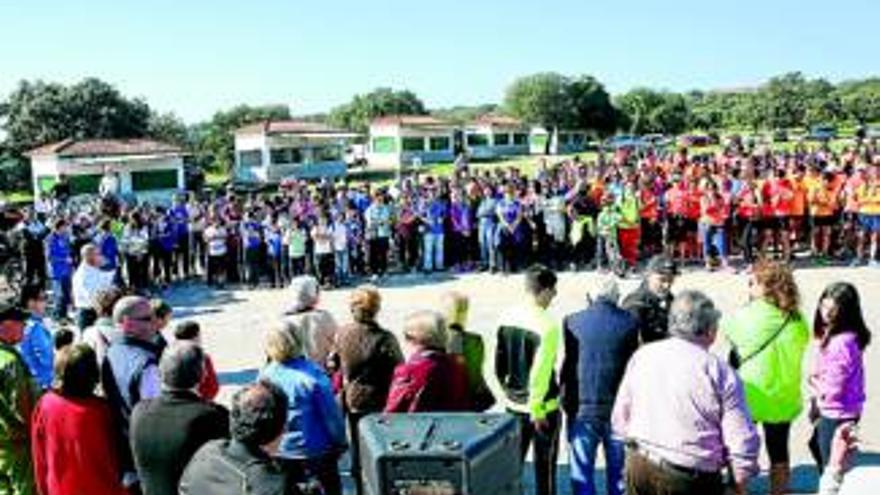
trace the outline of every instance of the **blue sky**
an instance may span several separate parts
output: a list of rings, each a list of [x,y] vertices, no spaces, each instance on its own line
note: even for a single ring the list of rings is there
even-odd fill
[[[757,84],[772,75],[793,70],[837,80],[880,74],[880,44],[875,23],[880,16],[879,0],[777,0],[720,2],[690,0],[597,2],[590,0],[523,1],[519,0],[423,1],[309,0],[217,0],[79,1],[0,0],[0,94],[6,95],[21,78],[72,82],[91,75],[110,81],[128,95],[145,97],[156,110],[175,112],[189,122],[209,117],[215,110],[241,103],[288,103],[296,114],[322,111],[348,100],[353,94],[384,85],[412,89],[431,107],[501,101],[505,87],[519,75],[545,70],[596,75],[613,94],[644,85],[675,90],[740,87]]]

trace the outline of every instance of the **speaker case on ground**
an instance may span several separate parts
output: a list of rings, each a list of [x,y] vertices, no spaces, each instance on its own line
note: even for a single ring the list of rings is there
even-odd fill
[[[372,415],[364,418],[359,425],[360,434],[359,438],[365,491],[366,495],[518,495],[522,494],[519,423],[512,415],[502,414],[437,413]]]

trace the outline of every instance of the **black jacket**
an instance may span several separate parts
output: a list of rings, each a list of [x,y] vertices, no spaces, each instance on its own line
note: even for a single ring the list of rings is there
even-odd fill
[[[184,472],[180,482],[179,491],[180,495],[300,495],[300,491],[292,484],[287,484],[284,473],[279,465],[260,449],[247,446],[235,440],[215,440],[206,444],[196,453]]]
[[[587,309],[567,316],[563,322],[565,353],[561,374],[562,400],[563,408],[569,416],[588,420],[609,421],[619,386],[629,360],[638,347],[638,332],[635,319],[626,311],[618,307],[612,302],[599,298]]]
[[[640,287],[626,297],[621,304],[622,308],[628,311],[636,318],[641,342],[645,344],[666,338],[668,334],[668,316],[673,297],[670,293],[662,298],[650,291],[644,282]]]
[[[139,402],[132,413],[130,439],[135,463],[145,495],[177,495],[180,478],[186,465],[198,449],[208,441],[229,437],[229,420],[227,410],[221,406],[204,401],[190,391],[164,391],[158,398]]]

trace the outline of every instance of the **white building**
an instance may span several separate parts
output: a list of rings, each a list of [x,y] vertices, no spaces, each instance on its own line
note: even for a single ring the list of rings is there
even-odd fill
[[[389,166],[409,165],[442,162],[452,162],[455,158],[454,140],[456,129],[454,124],[429,116],[420,115],[416,116],[395,116],[381,117],[372,121],[369,132],[370,138],[367,151],[367,160],[370,165]]]
[[[464,132],[464,141],[465,147],[471,157],[478,159],[490,159],[508,156],[530,154],[529,140],[530,128],[517,119],[511,117],[498,115],[483,115],[465,127]]]
[[[184,151],[177,146],[147,139],[112,139],[78,140],[68,139],[34,149],[27,154],[31,159],[33,192],[36,198],[41,193],[50,191],[61,175],[66,177],[70,186],[72,195],[97,194],[102,177],[108,172],[118,173],[120,195],[125,196],[132,195],[141,200],[165,202],[175,193],[185,188]]]
[[[555,133],[551,133],[544,127],[536,126],[531,129],[530,142],[530,154],[544,154],[549,140],[549,153],[554,155],[558,154],[575,153],[585,151],[588,143],[588,139],[587,132],[582,130],[562,129],[557,129]]]
[[[265,121],[245,126],[234,131],[235,145],[235,162],[233,174],[235,182],[255,184],[277,183],[286,178],[310,179],[345,175],[347,167],[343,157],[348,144],[358,135],[317,123],[289,120],[284,121]]]

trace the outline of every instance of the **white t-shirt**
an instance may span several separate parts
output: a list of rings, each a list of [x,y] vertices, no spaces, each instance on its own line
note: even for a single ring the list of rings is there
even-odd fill
[[[333,229],[329,226],[316,226],[312,228],[311,234],[314,241],[314,250],[316,255],[331,254],[333,251],[333,247],[332,243],[333,239]]]
[[[335,251],[347,251],[348,235],[348,231],[347,227],[343,224],[338,223],[333,225],[333,246]]]
[[[224,227],[209,226],[205,231],[205,238],[208,244],[208,252],[209,256],[224,256],[227,252],[227,233]]]

